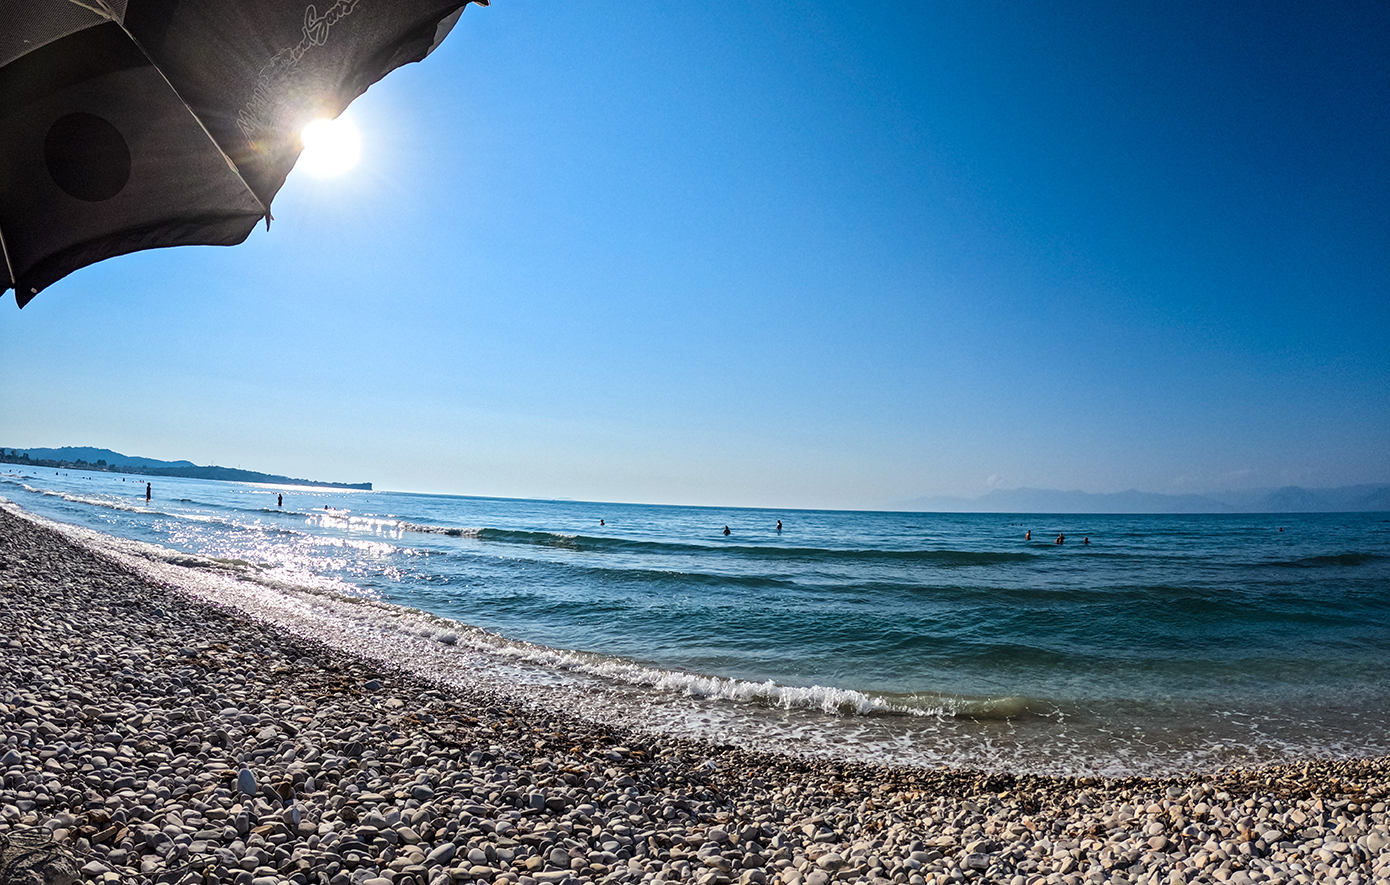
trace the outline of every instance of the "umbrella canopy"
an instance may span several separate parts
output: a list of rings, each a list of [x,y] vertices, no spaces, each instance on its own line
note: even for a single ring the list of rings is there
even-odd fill
[[[336,116],[355,98],[397,66],[423,59],[447,34],[469,1],[487,5],[487,0],[132,0],[0,0],[0,294],[13,287],[20,308],[47,286],[75,270],[106,258],[155,247],[201,244],[230,245],[242,242],[259,220],[271,221],[270,205],[301,151],[300,130],[312,119]]]

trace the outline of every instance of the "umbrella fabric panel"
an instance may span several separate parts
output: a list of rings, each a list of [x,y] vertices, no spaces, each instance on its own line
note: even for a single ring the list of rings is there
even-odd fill
[[[72,2],[56,2],[52,0],[0,0],[0,67],[53,41],[83,29],[104,23],[106,17],[93,10]],[[106,0],[118,22],[124,16],[125,0]]]
[[[0,158],[0,227],[21,303],[69,272],[99,260],[155,246],[240,243],[265,213],[265,208],[246,187],[158,73],[113,23],[109,23],[56,40],[0,72]]]

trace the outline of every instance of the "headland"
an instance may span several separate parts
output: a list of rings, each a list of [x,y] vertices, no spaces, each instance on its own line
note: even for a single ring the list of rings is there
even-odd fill
[[[26,467],[92,471],[144,476],[188,478],[291,486],[329,488],[372,491],[373,483],[343,483],[293,478],[286,476],[218,466],[199,466],[187,461],[168,462],[144,458],[131,458],[105,449],[76,448],[53,450],[40,450],[40,457],[34,457],[30,451],[17,449],[10,452],[0,447],[0,463],[9,463]],[[73,457],[50,457],[69,454]],[[89,461],[87,457],[96,457],[96,461]]]

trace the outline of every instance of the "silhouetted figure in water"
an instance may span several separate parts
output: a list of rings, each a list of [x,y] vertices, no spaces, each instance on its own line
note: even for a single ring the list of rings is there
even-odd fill
[[[1055,544],[1060,545],[1064,544],[1065,536],[1059,533],[1055,542]]]
[[[604,520],[604,519],[601,518],[600,521],[600,526],[605,526],[606,524]]]
[[[147,482],[145,497],[147,503],[151,501],[152,493],[151,484]]]
[[[1027,530],[1025,533],[1025,541],[1031,541],[1031,530]]]
[[[723,534],[728,537],[731,533],[730,529],[726,524],[723,529]]]
[[[1083,545],[1089,545],[1089,537],[1087,537],[1089,536],[1083,537]]]
[[[277,507],[283,507],[283,495],[278,493],[277,498]]]
[[[776,527],[776,531],[780,533],[783,528],[781,520],[777,520]]]

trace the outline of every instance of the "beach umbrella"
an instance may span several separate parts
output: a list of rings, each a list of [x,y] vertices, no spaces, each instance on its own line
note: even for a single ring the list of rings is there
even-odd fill
[[[442,41],[469,2],[488,4],[483,0],[0,0],[0,295],[12,287],[20,308],[52,282],[88,264],[140,250],[174,245],[231,245],[242,242],[259,221],[271,222],[271,203],[301,151],[300,129],[314,119],[335,117],[369,86],[400,65],[421,60]]]

